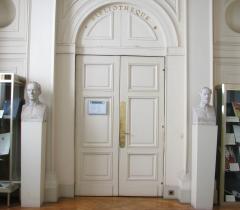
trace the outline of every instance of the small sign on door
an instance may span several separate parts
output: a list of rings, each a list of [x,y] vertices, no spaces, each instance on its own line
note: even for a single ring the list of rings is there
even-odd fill
[[[99,100],[89,100],[88,103],[88,114],[91,115],[107,115],[108,106],[108,102],[107,101]]]

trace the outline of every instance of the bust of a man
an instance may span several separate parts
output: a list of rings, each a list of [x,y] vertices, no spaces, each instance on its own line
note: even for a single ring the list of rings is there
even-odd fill
[[[46,105],[42,104],[39,100],[39,96],[41,93],[41,87],[39,83],[35,82],[29,82],[27,85],[26,90],[28,98],[28,103],[24,105],[23,104],[21,117],[22,121],[46,121]]]
[[[216,117],[214,107],[209,105],[209,103],[211,98],[212,90],[207,87],[203,87],[200,92],[200,104],[196,107],[194,107],[193,112],[193,124],[207,124],[216,125]]]

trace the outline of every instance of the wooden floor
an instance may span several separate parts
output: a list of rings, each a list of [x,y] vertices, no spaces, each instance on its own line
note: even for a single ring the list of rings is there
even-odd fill
[[[0,210],[5,210],[9,209],[18,210],[35,210],[39,209],[44,210],[193,210],[192,206],[185,204],[181,204],[177,201],[173,200],[165,200],[157,198],[151,198],[129,197],[77,197],[74,199],[60,199],[58,203],[48,203],[44,204],[41,208],[20,208],[19,205],[15,202],[12,203],[11,208],[7,208],[3,202],[0,203]],[[237,206],[235,205],[231,207],[214,207],[214,210],[235,210],[240,209],[239,205]]]

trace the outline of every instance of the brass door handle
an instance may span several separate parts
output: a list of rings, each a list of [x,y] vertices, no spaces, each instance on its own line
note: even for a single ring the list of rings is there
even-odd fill
[[[119,139],[119,144],[120,148],[124,148],[125,147],[126,135],[128,135],[130,134],[126,132],[126,102],[121,102],[120,105],[120,123],[119,130],[120,128]]]
[[[126,133],[120,133],[120,135],[130,135],[130,133],[128,132],[124,132]]]

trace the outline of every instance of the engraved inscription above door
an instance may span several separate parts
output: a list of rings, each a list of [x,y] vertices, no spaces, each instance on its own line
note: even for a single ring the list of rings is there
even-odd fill
[[[125,195],[138,196],[162,196],[163,167],[163,133],[162,126],[164,122],[164,81],[163,68],[164,60],[160,57],[104,56],[77,56],[76,85],[76,195],[109,196]],[[126,107],[120,109],[120,103]],[[122,119],[121,126],[118,125]]]
[[[135,46],[148,47],[165,47],[166,40],[165,39],[162,32],[162,29],[152,15],[134,5],[126,4],[111,4],[101,8],[97,10],[87,18],[83,25],[83,30],[81,30],[77,43],[77,47],[100,47],[104,46],[119,47],[131,47]]]

